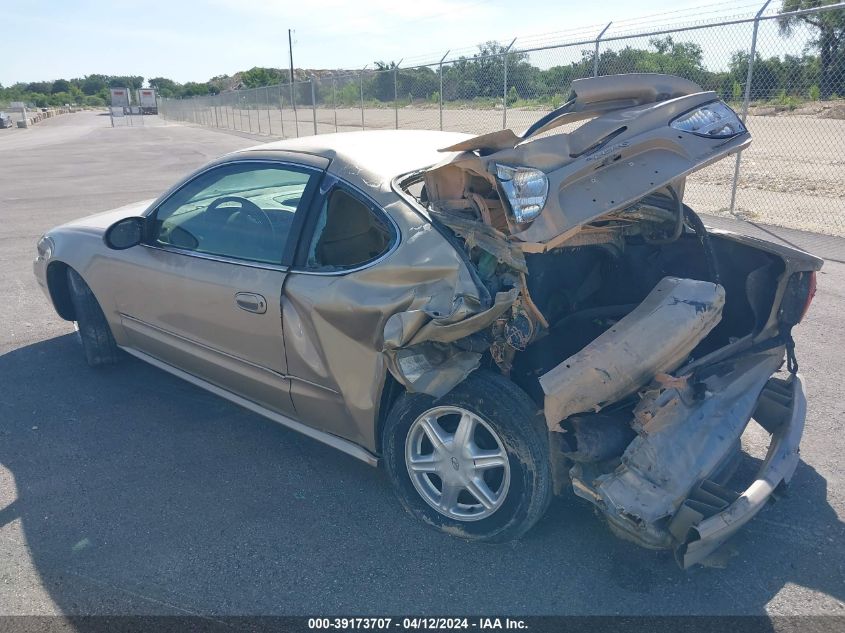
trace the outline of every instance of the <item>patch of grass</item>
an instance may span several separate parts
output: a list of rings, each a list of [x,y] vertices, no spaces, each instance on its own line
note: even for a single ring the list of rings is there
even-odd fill
[[[771,102],[774,105],[784,107],[791,111],[804,103],[804,100],[801,99],[792,95],[788,95],[784,90],[780,90]]]

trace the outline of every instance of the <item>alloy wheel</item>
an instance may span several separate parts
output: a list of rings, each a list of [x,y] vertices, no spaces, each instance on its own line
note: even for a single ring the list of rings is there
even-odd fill
[[[443,406],[430,409],[417,418],[410,428],[405,444],[405,459],[409,476],[416,490],[429,505],[445,516],[462,521],[477,521],[488,517],[500,508],[506,497],[510,483],[510,467],[507,454],[500,439],[489,424],[468,410],[452,406]]]

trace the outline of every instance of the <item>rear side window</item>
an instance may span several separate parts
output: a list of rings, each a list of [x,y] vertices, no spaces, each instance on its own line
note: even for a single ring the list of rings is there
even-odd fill
[[[336,187],[327,197],[322,207],[308,251],[307,268],[314,270],[342,270],[358,267],[378,258],[387,252],[396,240],[395,232],[381,211],[377,211],[369,205],[342,188]]]

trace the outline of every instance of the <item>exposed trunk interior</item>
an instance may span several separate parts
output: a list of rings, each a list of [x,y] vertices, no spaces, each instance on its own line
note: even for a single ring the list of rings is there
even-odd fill
[[[701,242],[694,234],[685,234],[674,241],[664,244],[649,244],[640,236],[626,238],[617,245],[607,244],[559,248],[544,254],[527,254],[527,287],[532,300],[550,323],[547,332],[515,355],[511,377],[542,406],[543,397],[538,378],[595,339],[638,305],[662,278],[669,276],[711,281]],[[779,277],[783,271],[783,261],[760,250],[711,234],[711,242],[720,276],[726,295],[721,321],[693,351],[691,357],[698,358],[753,332],[764,323],[770,314]]]

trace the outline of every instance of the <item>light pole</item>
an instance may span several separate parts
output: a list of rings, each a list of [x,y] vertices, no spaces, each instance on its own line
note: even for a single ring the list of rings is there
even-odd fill
[[[295,100],[294,83],[294,70],[292,48],[292,30],[288,28],[290,72],[289,79],[291,102],[295,120],[296,132],[296,136],[299,137],[298,122],[298,117]]]

